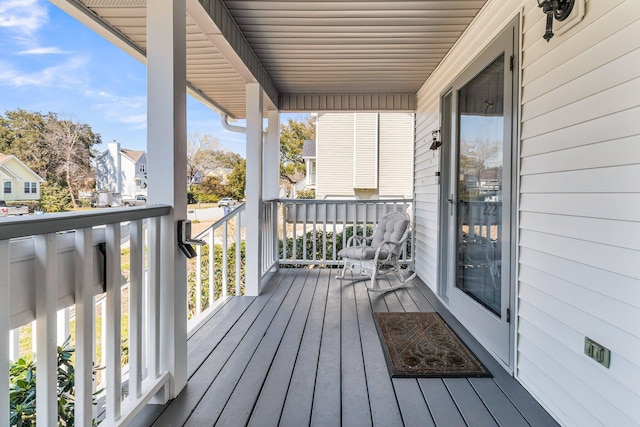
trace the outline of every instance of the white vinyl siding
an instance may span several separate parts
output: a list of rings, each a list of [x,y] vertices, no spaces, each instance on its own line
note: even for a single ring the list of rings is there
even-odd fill
[[[317,120],[316,145],[316,198],[411,198],[413,186],[413,165],[412,158],[414,113],[320,113]]]
[[[353,187],[357,189],[373,189],[377,188],[378,169],[378,113],[355,113],[354,124],[354,164]]]
[[[354,196],[353,188],[349,184],[353,182],[353,149],[354,115],[350,113],[328,113],[319,115],[316,137],[317,174],[316,193],[316,198]]]
[[[379,161],[380,167],[378,177],[378,185],[379,193],[388,197],[401,198],[412,198],[413,160],[413,132],[414,122],[412,113],[381,113],[379,117]],[[383,167],[388,164],[394,167]]]
[[[587,1],[584,19],[564,34],[554,36],[549,43],[542,39],[545,18],[535,1],[491,0],[455,47],[418,93],[416,122],[415,180],[416,202],[416,269],[423,280],[436,292],[438,184],[434,174],[438,169],[438,152],[429,151],[432,130],[439,127],[440,97],[451,82],[514,16],[522,11],[519,167],[519,211],[516,376],[563,425],[637,425],[640,418],[640,248],[640,121],[640,50],[637,45],[640,32],[640,2],[636,0]],[[583,354],[584,340],[587,336],[611,350],[611,366],[607,370]]]

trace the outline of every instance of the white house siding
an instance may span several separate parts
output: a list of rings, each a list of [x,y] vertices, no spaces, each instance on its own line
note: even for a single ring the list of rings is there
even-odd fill
[[[410,198],[412,194],[413,165],[412,161],[413,139],[413,113],[400,113],[386,112],[382,113],[322,113],[318,115],[316,141],[316,198]]]
[[[353,138],[354,144],[354,165],[353,188],[364,189],[377,189],[378,167],[378,113],[354,113],[354,129]]]
[[[319,115],[316,137],[317,142],[316,151],[317,165],[316,198],[330,197],[354,197],[354,192],[352,186],[354,169],[353,154],[353,148],[354,118],[353,114],[328,113]],[[338,187],[336,183],[344,183]]]
[[[547,42],[543,40],[544,17],[534,0],[491,0],[455,47],[418,93],[416,124],[416,160],[415,171],[417,252],[416,268],[421,278],[436,291],[438,186],[434,174],[438,169],[438,154],[430,151],[431,131],[439,126],[439,98],[450,82],[514,16],[521,12],[521,99],[519,220],[517,305],[517,377],[562,424],[579,426],[600,425],[640,425],[640,238],[640,41],[640,0],[587,0],[586,13],[581,23]],[[585,335],[612,350],[611,367],[607,370],[582,354]]]
[[[380,166],[378,180],[379,193],[391,197],[412,197],[413,161],[412,163],[414,117],[413,113],[388,113],[379,114],[379,162]],[[388,164],[394,167],[383,167]]]

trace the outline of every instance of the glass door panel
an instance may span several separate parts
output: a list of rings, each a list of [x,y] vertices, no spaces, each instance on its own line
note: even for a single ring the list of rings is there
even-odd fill
[[[495,315],[500,316],[502,311],[501,278],[502,256],[501,252],[503,231],[502,216],[503,210],[502,199],[504,158],[503,153],[505,129],[504,98],[504,80],[505,58],[504,53],[486,68],[458,90],[458,115],[459,133],[457,155],[456,248],[456,287]]]

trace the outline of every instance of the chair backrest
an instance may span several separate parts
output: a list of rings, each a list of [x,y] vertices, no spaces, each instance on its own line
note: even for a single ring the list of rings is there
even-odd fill
[[[403,212],[392,212],[382,217],[375,228],[371,243],[371,247],[378,247],[384,241],[400,241],[403,237],[409,226],[410,222],[409,216]],[[402,250],[402,245],[393,248],[392,253],[397,256]]]

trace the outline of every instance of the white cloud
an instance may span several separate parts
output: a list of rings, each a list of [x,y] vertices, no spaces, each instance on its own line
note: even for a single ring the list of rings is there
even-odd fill
[[[37,55],[58,54],[63,54],[68,53],[56,47],[39,47],[21,51],[16,54],[21,55]]]
[[[38,0],[0,0],[0,27],[8,28],[16,32],[21,33],[32,34],[45,24],[48,19],[47,11],[44,5]]]
[[[14,66],[6,62],[0,63],[0,85],[4,85],[18,87],[30,86],[37,87],[52,87],[75,88],[81,87],[84,83],[84,72],[87,62],[86,58],[77,56],[71,58],[67,61],[39,70],[28,72],[16,69]]]
[[[102,90],[85,90],[85,96],[96,99],[95,108],[101,112],[108,121],[126,125],[133,130],[146,129],[146,96],[122,96]]]

